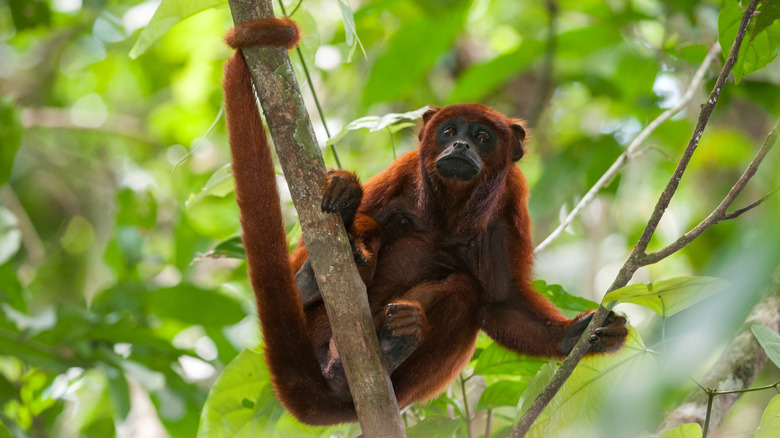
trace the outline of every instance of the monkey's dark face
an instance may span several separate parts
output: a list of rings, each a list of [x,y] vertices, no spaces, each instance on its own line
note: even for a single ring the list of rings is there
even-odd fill
[[[464,181],[471,181],[477,178],[484,168],[482,156],[487,156],[495,150],[498,139],[493,129],[486,124],[476,121],[470,121],[460,118],[451,118],[440,124],[435,134],[435,142],[440,152],[435,161],[437,173],[443,178]]]

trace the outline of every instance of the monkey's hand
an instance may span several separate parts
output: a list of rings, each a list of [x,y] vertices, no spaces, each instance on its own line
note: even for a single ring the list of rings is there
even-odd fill
[[[321,208],[323,212],[340,213],[345,226],[348,228],[352,223],[363,196],[363,190],[357,177],[354,173],[341,170],[329,170],[326,175],[323,191],[323,196]]]
[[[628,333],[627,323],[626,318],[611,311],[601,326],[595,329],[594,333],[589,338],[590,347],[587,353],[594,353],[614,351],[620,348],[623,344]],[[590,312],[577,320],[570,326],[558,346],[558,351],[563,355],[568,355],[592,319],[594,312]]]

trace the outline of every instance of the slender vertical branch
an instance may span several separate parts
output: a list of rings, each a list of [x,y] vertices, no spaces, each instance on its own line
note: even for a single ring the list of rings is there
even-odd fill
[[[697,124],[674,173],[662,193],[638,242],[608,291],[612,291],[624,286],[629,282],[635,272],[642,264],[646,249],[655,230],[671,200],[693,155],[726,81],[735,63],[750,20],[755,11],[759,0],[751,0],[743,15],[734,43],[706,103],[702,107]],[[596,311],[590,323],[568,356],[556,372],[548,384],[537,397],[512,430],[510,437],[515,438],[523,437],[568,378],[589,348],[588,340],[594,329],[602,324],[609,314],[609,310],[615,303],[608,303]]]
[[[345,369],[349,386],[363,433],[367,437],[404,437],[405,433],[390,379],[385,370],[363,283],[356,269],[347,235],[337,215],[324,214],[321,210],[321,182],[324,176],[324,163],[286,49],[282,47],[255,47],[243,49],[271,134],[300,219],[303,238],[324,300],[334,339]],[[273,16],[272,0],[228,0],[235,23]]]
[[[547,0],[546,5],[548,12],[548,22],[546,46],[536,98],[533,106],[528,116],[528,122],[531,127],[536,127],[540,121],[543,110],[546,106],[554,89],[553,73],[556,45],[558,7],[555,0]]]

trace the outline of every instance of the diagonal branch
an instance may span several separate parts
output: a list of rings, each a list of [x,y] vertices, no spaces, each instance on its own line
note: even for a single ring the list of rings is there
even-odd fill
[[[643,266],[641,262],[651,238],[672,198],[692,157],[727,79],[735,63],[750,20],[756,9],[759,0],[751,0],[743,15],[734,43],[706,103],[702,107],[697,124],[672,177],[663,191],[639,240],[608,291],[610,292],[626,285],[639,267]],[[593,316],[590,323],[568,356],[563,362],[548,384],[536,398],[510,433],[510,438],[524,437],[535,421],[569,377],[589,347],[588,339],[596,327],[601,326],[614,304],[608,302],[606,306],[600,306]]]
[[[622,168],[630,161],[641,153],[640,147],[653,131],[688,105],[695,93],[699,88],[710,65],[720,52],[720,45],[716,42],[710,48],[701,65],[695,73],[689,85],[678,103],[661,114],[643,129],[634,139],[612,165],[582,198],[556,229],[535,248],[534,253],[536,255],[543,250],[564,232],[567,227],[572,224],[574,220],[595,198],[599,191],[608,185]]]

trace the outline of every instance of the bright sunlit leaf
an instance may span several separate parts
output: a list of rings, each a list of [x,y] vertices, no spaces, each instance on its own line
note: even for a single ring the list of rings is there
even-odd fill
[[[366,116],[355,120],[344,125],[340,131],[327,141],[327,145],[334,144],[346,135],[350,131],[362,129],[367,129],[371,132],[389,129],[392,133],[407,127],[414,126],[421,117],[431,107],[425,106],[416,110],[403,113],[389,113],[382,116]]]
[[[756,431],[754,438],[774,438],[780,436],[780,395],[776,395],[771,399],[762,416],[761,422],[759,427]]]
[[[662,317],[669,317],[709,297],[730,287],[731,283],[725,280],[713,277],[695,276],[684,276],[654,282],[648,284],[640,283],[627,286],[611,292],[604,297],[603,302],[608,302],[612,301],[634,303],[649,308]]]
[[[696,423],[688,423],[686,424],[682,424],[672,429],[663,432],[660,436],[660,438],[702,438],[702,430],[700,425]]]
[[[191,16],[210,8],[224,4],[226,0],[163,0],[148,24],[141,32],[135,44],[128,55],[134,59],[141,55],[171,28],[178,23]]]
[[[777,20],[778,14],[777,2],[768,2],[764,1],[757,10],[758,17],[750,22],[744,39],[740,48],[737,61],[732,70],[737,84],[743,76],[762,69],[775,59],[780,51],[780,20]],[[724,59],[728,56],[737,34],[746,2],[741,5],[735,0],[726,0],[718,18],[718,37]]]

